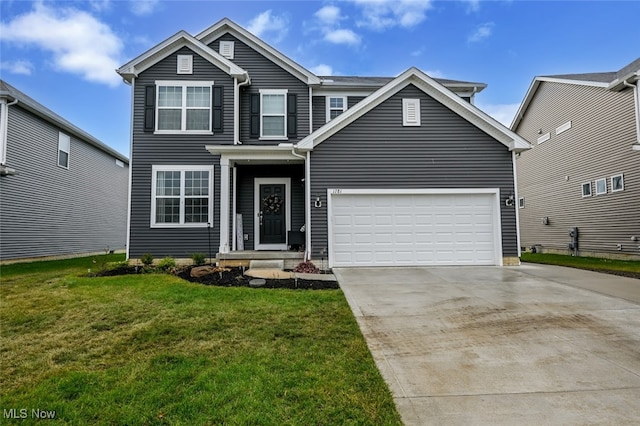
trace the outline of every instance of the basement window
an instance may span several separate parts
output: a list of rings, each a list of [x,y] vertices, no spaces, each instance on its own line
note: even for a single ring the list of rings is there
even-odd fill
[[[611,192],[616,192],[625,190],[624,189],[624,181],[623,174],[619,174],[611,177]]]
[[[582,184],[582,197],[588,197],[592,196],[592,187],[591,182],[587,182]]]
[[[597,180],[596,181],[596,186],[595,195],[599,195],[606,194],[607,192],[607,182],[606,178],[602,178]]]

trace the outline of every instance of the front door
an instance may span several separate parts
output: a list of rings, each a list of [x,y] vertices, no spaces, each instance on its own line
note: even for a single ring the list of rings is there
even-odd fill
[[[256,178],[256,192],[258,196],[256,200],[256,249],[287,249],[287,234],[290,211],[289,201],[290,201],[288,184],[291,179],[275,178]]]

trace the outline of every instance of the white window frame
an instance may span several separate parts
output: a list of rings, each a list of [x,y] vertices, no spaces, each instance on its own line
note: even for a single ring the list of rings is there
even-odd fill
[[[193,74],[193,55],[177,55],[177,67],[176,74]]]
[[[348,108],[347,103],[347,96],[337,95],[339,96],[331,95],[326,95],[326,122],[332,121],[331,115],[331,111],[341,111],[341,114],[345,112]],[[331,99],[342,99],[343,104],[343,108],[331,108]],[[338,117],[333,117],[336,118]]]
[[[200,107],[195,107],[187,108],[186,100],[188,87],[208,87],[210,91],[210,98],[213,90],[214,81],[195,81],[173,80],[163,80],[155,82],[156,86],[155,115],[155,134],[199,134],[212,135],[212,117],[213,111],[211,98],[210,103],[208,108]],[[159,130],[159,112],[161,108],[159,105],[160,87],[182,87],[182,102],[180,107],[181,111],[181,129],[169,130]],[[186,130],[187,118],[186,112],[190,109],[209,109],[208,130]],[[168,109],[179,109],[176,107],[165,107]]]
[[[59,132],[58,148],[57,155],[57,166],[65,169],[69,169],[70,163],[70,144],[71,140],[70,136],[62,132]],[[67,160],[66,165],[61,164],[61,152],[67,153]]]
[[[582,196],[583,198],[590,197],[593,195],[593,186],[591,182],[586,182],[581,184],[581,190]],[[589,192],[588,194],[585,194],[585,186],[586,188],[588,184]]]
[[[151,211],[150,224],[151,228],[207,228],[208,224],[213,224],[214,198],[214,178],[213,180],[214,167],[206,165],[192,166],[168,165],[152,165]],[[177,223],[156,223],[156,204],[157,172],[161,171],[180,171],[180,221]],[[208,209],[208,223],[185,223],[185,192],[185,171],[205,171],[209,172]],[[204,197],[196,197],[199,198],[206,198]]]
[[[402,98],[403,122],[403,126],[421,126],[420,105],[420,99],[412,99]],[[412,117],[410,113],[410,109],[413,109],[414,114]]]
[[[7,99],[0,99],[0,164],[5,165],[6,163],[7,138],[8,118],[8,114]]]
[[[219,54],[228,59],[234,59],[234,41],[226,41],[222,40],[224,41],[220,41],[219,48]]]
[[[259,89],[260,97],[260,140],[288,140],[287,133],[287,101],[288,89]],[[283,114],[264,114],[264,105],[263,96],[266,95],[283,95]],[[271,117],[277,117],[282,116],[284,125],[283,128],[283,135],[264,135],[264,116]]]
[[[607,194],[607,179],[605,178],[600,178],[595,181],[595,195],[602,195]],[[598,184],[600,183],[603,182],[604,184],[604,191],[599,191]]]
[[[611,192],[617,192],[624,191],[624,175],[622,173],[611,176],[610,180],[611,186]],[[614,179],[616,178],[620,178],[621,188],[615,189],[614,184]]]

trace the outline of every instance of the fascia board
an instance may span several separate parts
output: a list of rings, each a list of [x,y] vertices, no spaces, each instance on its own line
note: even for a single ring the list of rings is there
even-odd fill
[[[528,89],[526,94],[515,115],[510,126],[510,129],[515,132],[521,121],[523,117],[525,112],[533,98],[540,84],[539,78],[534,78],[531,83]]]
[[[320,84],[321,80],[315,75],[297,63],[281,53],[245,29],[236,24],[229,19],[225,18],[195,36],[196,39],[207,45],[221,36],[225,33],[229,32],[239,39],[288,71],[307,84],[312,85]]]
[[[565,79],[550,77],[536,77],[537,80],[542,81],[556,83],[577,85],[586,86],[606,88],[609,87],[609,83],[600,82],[594,81],[590,81],[570,79]]]

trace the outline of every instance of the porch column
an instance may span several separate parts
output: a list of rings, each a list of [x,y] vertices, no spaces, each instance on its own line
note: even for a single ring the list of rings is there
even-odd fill
[[[229,205],[230,193],[229,170],[229,159],[221,155],[220,163],[221,167],[220,182],[220,228],[219,232],[220,236],[220,242],[219,253],[229,253]]]

